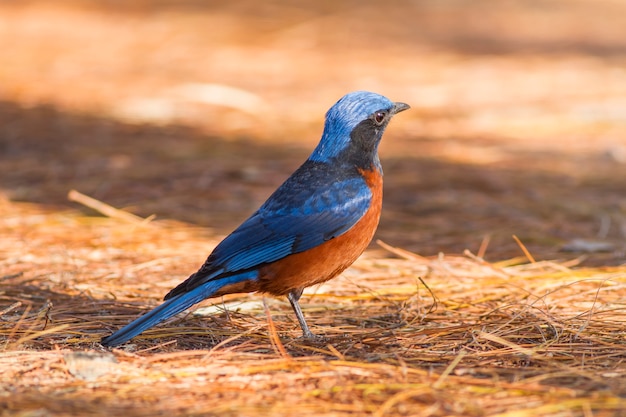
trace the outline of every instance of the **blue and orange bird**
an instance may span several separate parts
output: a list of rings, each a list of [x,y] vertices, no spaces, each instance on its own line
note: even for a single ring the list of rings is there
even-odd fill
[[[383,96],[371,92],[357,91],[346,95],[328,110],[321,140],[310,156],[269,198],[257,211],[219,244],[208,257],[200,269],[166,295],[162,304],[111,335],[102,339],[103,346],[117,346],[205,299],[232,293],[260,292],[278,296],[286,295],[292,306],[305,338],[315,338],[314,334],[310,331],[298,302],[304,288],[330,280],[346,269],[361,255],[372,239],[378,224],[382,205],[382,171],[377,149],[385,129],[393,115],[409,108],[406,103],[393,102]]]

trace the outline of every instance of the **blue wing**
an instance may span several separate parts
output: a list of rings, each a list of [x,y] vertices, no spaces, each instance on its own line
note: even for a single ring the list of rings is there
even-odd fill
[[[301,206],[273,208],[263,207],[230,235],[215,250],[213,263],[218,264],[225,270],[233,272],[251,268],[280,259],[291,254],[306,251],[346,232],[366,213],[371,200],[371,191],[360,177],[332,184],[310,195]]]
[[[350,175],[334,173],[327,164],[308,161],[293,174],[266,202],[262,207],[217,246],[200,270],[168,294],[165,299],[192,289],[209,281],[251,270],[293,254],[308,250],[344,233],[357,223],[369,208],[372,196],[371,192],[364,179],[356,172]]]

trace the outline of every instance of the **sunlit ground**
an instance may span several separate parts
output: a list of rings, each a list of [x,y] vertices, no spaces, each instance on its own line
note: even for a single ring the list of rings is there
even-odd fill
[[[461,297],[428,316],[420,303],[419,313],[436,323],[459,322],[474,314],[479,325],[488,310],[496,313],[526,297],[523,292],[509,299],[499,292],[500,281],[484,281],[486,294],[475,294],[482,280],[445,292],[449,278],[474,280],[465,267],[446,272],[431,256],[461,254],[467,249],[493,263],[514,258],[559,261],[513,271],[517,291],[567,287],[555,271],[575,266],[601,268],[625,265],[626,253],[626,3],[617,0],[491,1],[473,0],[394,2],[355,1],[302,3],[271,1],[24,1],[0,2],[0,204],[8,237],[0,254],[0,276],[19,274],[28,282],[49,282],[53,293],[37,294],[43,300],[63,294],[62,303],[88,303],[81,298],[63,298],[79,288],[98,300],[137,298],[154,302],[205,258],[211,245],[246,218],[307,156],[320,138],[325,110],[348,91],[368,89],[413,106],[392,121],[379,151],[385,172],[384,212],[376,238],[388,244],[429,258],[430,284],[441,296]],[[143,217],[153,215],[207,228],[187,235],[186,226],[165,229],[173,238],[151,231],[155,252],[145,249],[136,229],[95,226],[66,212],[71,209],[91,217],[99,214],[66,198],[72,189]],[[613,373],[621,373],[618,342],[601,339],[620,330],[617,324],[605,333],[599,329],[586,346],[608,348],[606,365],[585,358],[577,329],[558,352],[574,345],[576,371],[589,381],[605,372],[615,394],[625,392]],[[359,273],[381,276],[404,277],[402,267],[421,275],[421,267],[396,265],[399,258],[373,243],[364,263],[348,279],[347,288],[358,289]],[[584,321],[570,324],[583,332],[597,308],[593,285],[578,293],[584,300],[547,303],[547,312],[570,306],[565,316]],[[420,373],[429,366],[414,349],[429,349],[406,336],[400,344],[415,356],[398,359],[386,350],[378,356]],[[497,415],[507,408],[500,403],[492,409],[481,403],[458,409],[435,408],[421,415]],[[400,390],[378,395],[363,407],[349,412],[405,413],[391,400]],[[524,366],[548,367],[550,351],[537,358],[503,362],[507,377],[492,372],[510,383]],[[433,368],[441,374],[458,353],[452,341]],[[605,319],[618,324],[623,303],[614,291],[604,306],[617,315]],[[159,266],[137,282],[117,268],[141,268]],[[611,283],[615,292],[623,288],[623,272],[589,279]],[[21,292],[1,299],[0,316],[17,299],[29,305]],[[576,404],[569,415],[594,415],[592,406]],[[511,348],[514,355],[529,353],[501,343],[509,334],[498,333],[494,346]],[[558,281],[525,283],[539,271]],[[56,276],[75,264],[71,285]],[[524,314],[512,314],[507,326],[526,321]],[[66,306],[60,314],[75,326],[75,316]],[[88,289],[93,276],[111,277]],[[87,333],[113,325],[93,322]],[[377,258],[393,264],[389,267],[366,263]],[[75,259],[64,259],[63,250],[78,251]],[[180,348],[204,346],[196,339]],[[381,300],[369,294],[374,310]],[[17,344],[10,349],[43,347]],[[340,348],[351,344],[343,339],[335,344]],[[473,360],[481,356],[475,352],[463,360]],[[263,311],[254,317],[266,324]],[[333,292],[345,291],[344,280]],[[8,339],[21,333],[8,329]],[[574,390],[569,382],[555,385]],[[488,366],[500,367],[497,357]],[[577,271],[572,279],[585,281]],[[137,304],[127,314],[138,314]],[[416,332],[426,323],[415,322]]]

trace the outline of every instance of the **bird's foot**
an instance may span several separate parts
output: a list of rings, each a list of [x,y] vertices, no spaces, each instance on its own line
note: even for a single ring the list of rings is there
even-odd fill
[[[315,334],[309,331],[310,332],[303,332],[303,335],[298,339],[300,340],[315,344],[324,344],[328,342],[328,338],[324,336],[318,335]]]

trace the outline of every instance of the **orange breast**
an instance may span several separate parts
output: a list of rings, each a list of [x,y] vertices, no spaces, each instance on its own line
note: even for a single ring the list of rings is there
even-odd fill
[[[254,284],[255,290],[277,295],[284,295],[293,289],[306,287],[324,282],[338,275],[353,263],[367,247],[372,239],[378,225],[382,206],[382,176],[375,170],[365,170],[361,172],[372,192],[372,199],[370,207],[361,220],[352,227],[349,231],[314,248],[297,254],[290,255],[269,265],[260,268],[258,281]]]

